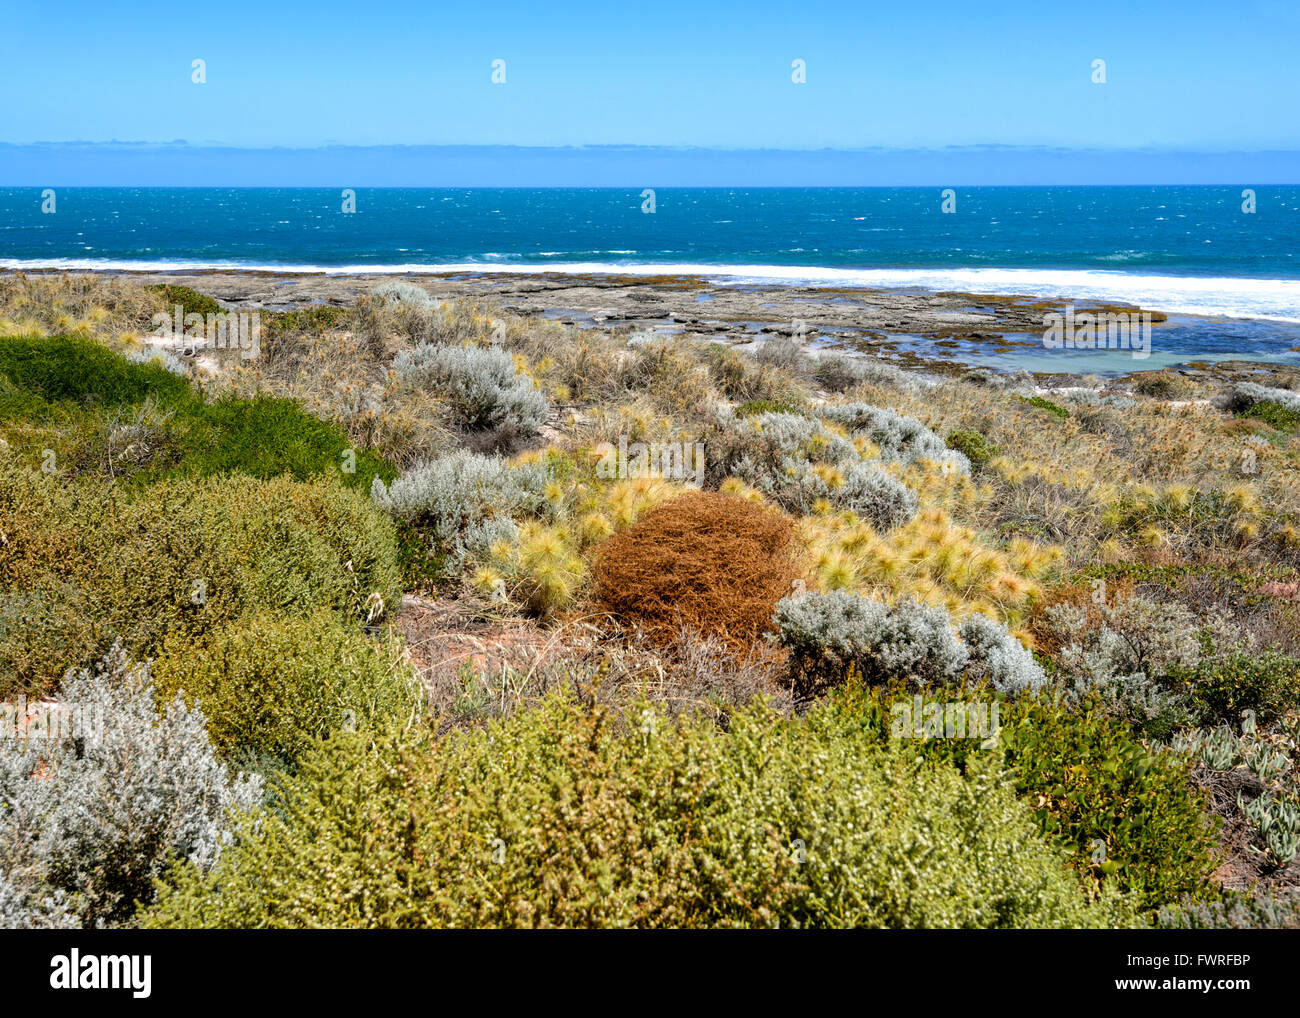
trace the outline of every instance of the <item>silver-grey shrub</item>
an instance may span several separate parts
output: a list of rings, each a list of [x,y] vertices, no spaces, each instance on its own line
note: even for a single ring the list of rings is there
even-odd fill
[[[1020,369],[1012,373],[1001,373],[988,368],[978,367],[965,372],[960,378],[961,382],[979,387],[1016,392],[1031,396],[1037,393],[1037,386],[1032,374],[1025,369]]]
[[[229,840],[231,812],[253,810],[261,803],[262,783],[259,777],[232,776],[210,745],[202,710],[187,708],[179,696],[159,714],[147,665],[132,663],[117,646],[91,671],[69,672],[62,685],[61,702],[80,711],[87,724],[75,738],[0,737],[0,925],[11,927],[110,925],[129,920],[137,903],[153,900],[153,881],[177,860],[187,859],[206,871]]]
[[[1101,409],[1125,410],[1134,408],[1136,402],[1132,397],[1116,395],[1104,395],[1097,389],[1079,388],[1059,392],[1054,394],[1062,405]]]
[[[39,867],[32,867],[27,870],[9,875],[0,869],[0,929],[74,929],[79,927],[78,917],[70,911],[69,899],[64,891],[51,889],[42,882]]]
[[[830,499],[837,507],[849,509],[869,521],[878,530],[887,530],[910,521],[918,512],[918,497],[907,485],[874,464],[856,463],[846,471],[843,485],[828,492]]]
[[[1178,601],[1154,599],[1140,594],[1117,599],[1111,604],[1101,597],[1091,608],[1067,602],[1047,609],[1047,623],[1065,644],[1058,657],[1059,679],[1066,694],[1074,701],[1096,692],[1111,711],[1138,725],[1163,717],[1179,724],[1191,719],[1186,696],[1180,690],[1165,688],[1159,680],[1174,669],[1195,667],[1202,659],[1205,643],[1225,653],[1242,644],[1242,639],[1224,618],[1213,618],[1204,624]]]
[[[808,359],[802,342],[790,337],[772,336],[759,344],[755,351],[755,357],[759,362],[794,372],[800,371]]]
[[[822,418],[847,428],[852,434],[864,436],[880,448],[882,459],[888,462],[914,463],[920,460],[929,460],[956,470],[963,475],[970,475],[970,463],[964,455],[949,448],[941,437],[918,420],[886,408],[879,408],[863,403],[850,403],[823,407],[820,411]]]
[[[404,304],[419,308],[427,308],[433,305],[433,300],[426,290],[415,284],[400,280],[385,283],[375,288],[373,292],[374,296],[396,303]]]
[[[839,353],[822,353],[813,363],[811,371],[814,380],[825,389],[831,392],[843,392],[859,384],[868,384],[891,388],[906,392],[917,392],[927,387],[926,381],[892,364],[875,357],[852,356]]]
[[[518,370],[512,356],[503,349],[422,343],[398,354],[394,361],[394,368],[403,381],[433,390],[448,402],[459,424],[472,429],[510,426],[526,433],[534,433],[549,413],[548,402],[529,377]]]
[[[711,443],[711,454],[723,456],[722,472],[745,482],[788,509],[807,514],[818,500],[825,499],[838,509],[850,509],[883,531],[910,521],[917,512],[918,502],[914,491],[875,464],[863,461],[851,442],[829,430],[819,419],[802,414],[765,413],[748,417],[728,419],[730,445]],[[814,468],[819,465],[836,467],[842,476],[841,483],[832,484]]]
[[[1046,684],[1047,676],[1030,651],[1011,634],[1005,626],[977,612],[962,620],[958,627],[958,633],[970,657],[967,672],[968,677],[975,680],[986,678],[995,689],[1010,695],[1033,691]]]
[[[542,463],[512,464],[503,457],[483,455],[463,450],[434,460],[422,462],[393,480],[391,486],[376,477],[372,485],[372,498],[379,507],[403,521],[428,527],[448,552],[450,568],[459,569],[468,558],[481,554],[495,542],[514,539],[518,532],[512,518],[534,514],[543,504],[548,472]]]
[[[832,432],[816,419],[803,414],[772,412],[764,412],[741,420],[737,425],[770,445],[777,456],[808,459],[834,464],[850,462],[859,458],[850,442]]]
[[[903,680],[918,688],[952,685],[966,678],[973,682],[987,679],[995,689],[1012,695],[1037,689],[1047,682],[1044,672],[1005,627],[983,616],[972,616],[955,629],[949,611],[908,598],[893,604],[836,591],[782,599],[775,608],[776,641],[790,651],[798,696],[810,695],[842,681],[852,669],[871,685]]]
[[[1228,397],[1228,408],[1237,411],[1244,411],[1261,402],[1271,402],[1279,404],[1289,410],[1300,413],[1300,393],[1290,390],[1268,387],[1253,382],[1237,382]]]

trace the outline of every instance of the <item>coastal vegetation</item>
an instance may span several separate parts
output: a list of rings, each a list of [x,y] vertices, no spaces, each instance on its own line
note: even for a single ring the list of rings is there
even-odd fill
[[[397,281],[340,306],[261,312],[261,351],[174,348],[150,334],[152,317],[177,303],[202,311],[212,296],[112,277],[0,275],[0,698],[10,705],[0,737],[0,926],[1221,927],[1300,926],[1300,395],[1288,373],[1261,369],[1252,383],[1150,371],[1109,385],[974,373],[941,376],[771,337],[754,352],[704,340],[570,326]],[[85,732],[33,734],[61,705],[90,711]]]

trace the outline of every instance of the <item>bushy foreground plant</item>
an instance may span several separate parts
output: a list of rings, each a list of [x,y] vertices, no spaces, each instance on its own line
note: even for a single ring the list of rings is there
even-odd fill
[[[160,703],[179,696],[202,710],[212,742],[227,757],[243,752],[292,764],[316,740],[344,730],[367,731],[406,728],[420,712],[423,698],[419,683],[396,643],[377,643],[331,613],[319,613],[304,619],[262,616],[199,637],[167,640],[152,668]]]
[[[978,613],[955,624],[947,610],[907,598],[892,604],[839,591],[784,598],[776,606],[777,641],[790,651],[796,696],[806,697],[844,681],[853,672],[872,685],[903,681],[919,689],[987,678],[994,690],[1012,695],[1036,689],[1046,684],[1047,678],[1030,653],[1002,625]]]
[[[433,389],[451,404],[459,424],[470,429],[509,427],[525,433],[535,432],[549,412],[547,401],[528,376],[520,371],[509,353],[501,349],[424,343],[398,354],[393,365],[398,374],[410,383]]]
[[[87,482],[67,484],[39,473],[0,466],[0,569],[7,578],[0,604],[0,695],[47,693],[67,668],[84,665],[118,641],[131,654],[145,658],[158,652],[164,637],[191,638],[236,620],[269,612],[299,618],[327,608],[357,622],[372,621],[396,605],[400,596],[393,524],[361,494],[330,482],[262,481],[240,476],[162,482],[136,492]]]
[[[155,879],[180,858],[200,874],[212,868],[228,839],[229,812],[237,810],[248,816],[261,801],[261,779],[231,776],[209,743],[203,714],[176,698],[157,713],[147,666],[133,664],[119,648],[114,648],[92,672],[70,673],[62,685],[61,704],[79,713],[83,728],[79,737],[11,736],[0,737],[0,927],[116,925],[130,920],[138,903],[153,900]]]
[[[1003,722],[1003,737],[1008,745],[1007,757],[1021,795],[1034,806],[1043,831],[1076,847],[1076,865],[1132,895],[1140,910],[1149,912],[1185,894],[1213,898],[1216,892],[1211,879],[1219,861],[1215,821],[1206,814],[1203,795],[1189,786],[1187,758],[1159,747],[1143,745],[1123,720],[1109,716],[1096,702],[1062,710],[1044,696],[1026,700],[1022,712]]]
[[[861,727],[829,710],[786,722],[761,705],[735,712],[727,732],[700,718],[674,721],[646,704],[624,719],[552,695],[538,708],[432,744],[413,739],[334,739],[312,751],[284,788],[283,812],[248,825],[210,874],[182,865],[145,923],[154,927],[776,927],[1017,927],[1105,925],[1123,914],[1090,903],[1057,854],[1039,842],[1029,816],[989,763],[971,759],[963,775],[948,765],[920,762],[914,752],[880,747]]]
[[[1138,911],[1148,913],[1185,896],[1206,901],[1218,893],[1211,880],[1218,863],[1216,822],[1207,813],[1205,795],[1190,785],[1188,756],[1139,741],[1127,723],[1108,713],[1094,698],[1074,707],[1043,693],[1000,700],[992,746],[978,738],[905,738],[905,745],[926,758],[947,761],[959,767],[992,751],[1003,762],[1022,801],[1032,810],[1040,833],[1070,851],[1072,867],[1103,889],[1120,890]],[[883,741],[896,734],[896,706],[901,702],[914,712],[914,696],[921,695],[923,715],[929,704],[950,705],[955,698],[945,689],[917,695],[900,681],[876,687],[855,679],[830,693],[827,701]]]

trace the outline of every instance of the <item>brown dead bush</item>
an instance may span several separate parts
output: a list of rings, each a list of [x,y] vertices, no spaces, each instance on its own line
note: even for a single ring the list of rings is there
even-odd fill
[[[776,601],[790,593],[800,574],[794,558],[794,529],[781,512],[715,491],[684,495],[655,507],[629,528],[603,542],[597,551],[593,573],[596,607],[661,642],[670,643],[685,629],[722,638],[732,649],[744,652],[769,628]]]

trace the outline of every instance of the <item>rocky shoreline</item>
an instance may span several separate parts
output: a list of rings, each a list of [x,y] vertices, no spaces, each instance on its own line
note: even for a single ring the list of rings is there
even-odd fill
[[[865,355],[887,357],[901,365],[948,375],[970,368],[961,351],[979,350],[999,354],[1040,347],[1044,315],[1063,310],[1070,301],[1023,296],[879,289],[724,284],[699,276],[525,274],[498,272],[427,274],[280,272],[233,270],[185,270],[169,272],[111,272],[143,284],[172,283],[191,287],[237,310],[287,311],[317,305],[345,306],[384,283],[401,279],[421,285],[437,300],[474,298],[489,301],[512,313],[627,333],[648,332],[677,334],[739,346],[801,331],[810,349],[833,348]],[[1181,365],[1182,374],[1236,377],[1258,366],[1246,359]],[[1160,311],[1126,305],[1077,302],[1075,311],[1150,312],[1155,330],[1167,319]],[[1032,371],[1038,378],[1076,378],[1070,371]],[[1300,369],[1271,363],[1270,370],[1300,373]],[[1134,360],[1132,374],[1153,367]]]

